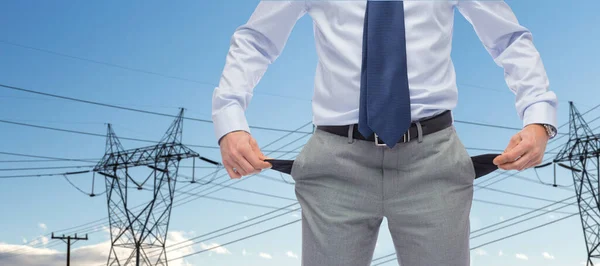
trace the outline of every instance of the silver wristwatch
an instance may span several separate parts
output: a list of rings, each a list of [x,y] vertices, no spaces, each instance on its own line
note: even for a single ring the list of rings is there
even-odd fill
[[[540,124],[543,125],[546,130],[547,133],[550,139],[554,138],[557,134],[557,130],[554,126],[547,124]]]

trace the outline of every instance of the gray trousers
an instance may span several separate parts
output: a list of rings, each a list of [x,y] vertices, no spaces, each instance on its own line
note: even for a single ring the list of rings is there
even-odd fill
[[[375,146],[373,142],[353,140],[317,129],[295,160],[291,174],[295,182],[295,192],[302,209],[302,249],[301,266],[367,266],[371,264],[380,226],[384,217],[388,219],[388,224],[400,266],[466,266],[470,263],[469,240],[470,226],[469,222],[475,173],[470,157],[456,134],[455,127],[451,127],[422,137],[421,141],[417,140],[398,144],[393,149]]]

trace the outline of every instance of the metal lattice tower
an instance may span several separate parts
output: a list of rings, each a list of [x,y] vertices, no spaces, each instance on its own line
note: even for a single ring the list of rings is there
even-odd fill
[[[157,145],[125,151],[109,123],[108,129],[105,154],[101,161],[95,166],[94,171],[104,176],[107,192],[108,213],[110,222],[111,248],[107,264],[123,266],[128,265],[168,265],[165,246],[174,196],[179,163],[183,159],[201,157],[197,153],[182,144],[183,108],[161,140]],[[137,190],[151,191],[151,200],[139,208],[134,209],[128,202]],[[131,170],[137,167],[149,169],[150,174],[141,180],[137,180],[132,177]]]
[[[588,256],[587,261],[587,266],[594,266],[593,260],[600,259],[600,201],[599,197],[600,179],[600,168],[598,167],[600,152],[600,136],[594,134],[572,102],[570,102],[570,126],[569,139],[566,145],[558,154],[554,161],[560,164],[560,162],[569,162],[570,166],[562,165],[571,170],[580,213],[584,236],[586,243]]]

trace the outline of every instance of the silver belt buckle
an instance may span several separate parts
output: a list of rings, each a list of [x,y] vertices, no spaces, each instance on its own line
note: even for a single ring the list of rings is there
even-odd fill
[[[379,138],[377,134],[375,133],[374,132],[375,144],[377,146],[381,146],[379,147],[388,146],[384,143],[379,143]]]
[[[402,142],[405,143],[409,142],[411,138],[410,137],[410,129],[404,134],[403,135]],[[380,143],[379,141],[379,138],[377,134],[375,133],[374,132],[375,145],[383,147],[384,146],[388,146],[384,143]]]

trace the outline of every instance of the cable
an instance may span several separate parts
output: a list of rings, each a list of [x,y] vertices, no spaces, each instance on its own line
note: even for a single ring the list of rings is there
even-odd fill
[[[203,195],[202,197],[208,199],[224,202],[232,203],[237,204],[248,206],[258,207],[272,209],[278,209],[279,207],[251,203],[238,201],[226,199],[210,196]],[[199,196],[198,194],[182,192],[179,192],[179,193],[188,195]],[[154,190],[143,186],[143,190],[150,191],[154,191]],[[129,188],[131,189],[138,190],[135,188]]]
[[[166,247],[168,253],[169,252],[191,246],[198,243],[206,241],[242,230],[258,224],[263,223],[296,211],[300,210],[300,208],[293,209],[273,217],[262,220],[228,232],[224,233],[208,238],[200,240],[196,240],[231,228],[232,228],[249,222],[280,211],[285,210],[299,204],[295,203],[277,209],[265,214],[260,215],[244,221],[219,229],[209,232],[181,242],[176,243]],[[192,242],[184,246],[176,247],[183,244],[188,242]]]
[[[30,155],[18,153],[2,152],[0,152],[0,154],[7,155],[25,157],[35,158],[48,159],[65,161],[69,161],[88,162],[94,163],[98,160],[94,159],[73,159],[54,157],[42,156]]]
[[[497,128],[502,129],[506,129],[519,131],[523,130],[523,128],[495,125],[484,123],[475,122],[460,120],[454,120],[455,123],[459,123],[473,125],[485,127]],[[557,133],[557,135],[569,135],[566,133]]]
[[[545,212],[544,212],[531,217],[527,219],[509,224],[481,234],[469,237],[471,238],[469,239],[474,239],[492,233],[506,228],[521,223],[537,218],[550,212],[552,212],[552,210],[550,210]],[[568,205],[567,205],[554,209],[557,210],[562,209],[570,206]],[[580,213],[569,213],[568,215],[578,214]],[[571,204],[577,204],[577,202],[575,202]]]
[[[174,115],[145,110],[126,107],[115,105],[86,100],[47,93],[11,86],[3,84],[0,84],[0,88],[1,87],[8,89],[31,93],[51,97],[72,101],[84,103],[94,105],[112,108],[135,112],[165,117],[178,118]],[[253,126],[250,126],[250,128],[270,131],[283,132],[294,132],[291,130],[279,129],[273,128]],[[188,117],[184,117],[183,119],[199,122],[212,123],[212,120],[203,119]],[[297,133],[310,134],[310,132],[295,132]]]
[[[189,82],[217,87],[218,85],[211,82],[200,81],[187,78],[164,74],[160,73],[137,68],[134,68],[116,64],[75,56],[53,51],[45,49],[37,48],[4,40],[0,40],[0,43],[2,43],[18,47],[46,53],[67,58],[79,60],[91,63],[112,67],[145,74],[159,76],[165,78]],[[304,101],[309,101],[311,100],[298,97],[268,93],[264,92],[252,92],[255,94],[260,94],[267,95],[284,98],[296,99]]]
[[[24,168],[10,168],[0,169],[0,171],[23,171],[40,170],[44,170],[61,169],[80,168],[91,168],[95,166],[59,166],[57,167],[44,167]]]
[[[543,198],[533,197],[535,196],[530,196],[512,192],[502,190],[493,188],[483,187],[484,189],[500,193],[517,196],[531,199],[549,202],[555,202],[555,201]],[[478,185],[474,185],[475,187],[479,187]]]
[[[167,261],[171,261],[191,256],[200,254],[211,250],[216,248],[221,247],[228,245],[248,239],[256,236],[264,234],[268,232],[288,226],[298,222],[302,219],[298,219],[291,222],[286,223],[260,232],[238,239],[219,245],[214,247],[189,254],[185,255],[175,258],[170,259]]]
[[[44,159],[46,160],[41,159],[39,160],[0,160],[0,163],[30,163],[49,162],[53,162],[66,161],[63,159]],[[79,159],[82,160],[101,160],[99,159]]]
[[[535,208],[519,206],[517,205],[508,204],[495,202],[485,200],[473,199],[474,202],[478,202],[495,205],[499,206],[510,207],[519,209],[530,210],[536,210]],[[567,214],[571,214],[573,213],[557,212],[556,213]]]
[[[524,213],[520,215],[516,216],[513,217],[497,223],[483,227],[477,230],[472,231],[470,232],[471,234],[476,233],[495,226],[504,223],[508,222],[512,220],[517,219],[519,218],[544,209],[571,199],[576,198],[576,196],[572,196],[548,205],[544,206],[532,211]],[[568,204],[571,205],[573,204]]]
[[[56,131],[68,133],[78,134],[106,138],[106,134],[101,134],[88,132],[71,130],[52,127],[42,126],[25,123],[4,120],[0,120],[0,123],[3,123],[15,125],[30,127],[41,129]],[[136,138],[122,137],[118,137],[119,139],[135,141],[156,144],[161,142],[158,141],[154,141]],[[183,144],[190,147],[202,148],[215,149],[220,149],[220,147],[216,146],[199,145],[191,144]],[[270,152],[266,150],[262,152]]]
[[[65,173],[59,173],[41,174],[22,175],[3,176],[0,176],[0,179],[12,179],[16,178],[33,177],[46,177],[55,176],[68,175],[72,174],[71,172],[67,172]],[[84,173],[91,172],[91,170],[86,170],[88,171],[83,171],[79,173]]]
[[[87,196],[91,196],[91,193],[88,193],[84,191],[71,182],[66,175],[63,175],[64,178],[70,185],[83,194],[85,194]],[[95,196],[100,196],[106,193],[106,189],[105,191],[99,194],[95,194]]]
[[[580,213],[576,213],[569,215],[553,221],[525,230],[517,233],[494,240],[475,247],[471,248],[471,250],[479,248],[490,244],[504,240],[521,234],[540,228],[557,222],[561,221],[579,214]]]

